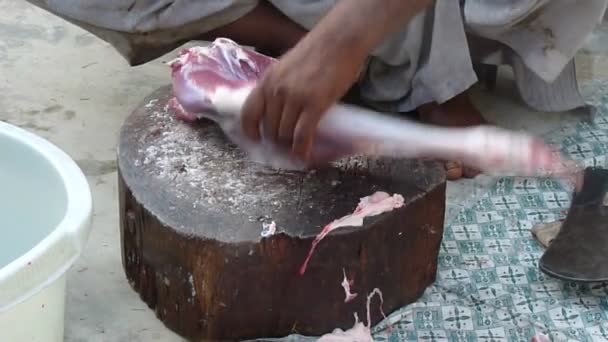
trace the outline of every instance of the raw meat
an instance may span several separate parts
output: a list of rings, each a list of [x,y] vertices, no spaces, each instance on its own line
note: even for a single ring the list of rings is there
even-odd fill
[[[261,234],[262,237],[268,237],[275,234],[276,230],[276,224],[273,220],[271,223],[263,223],[262,225],[262,229],[263,227]]]
[[[343,227],[361,226],[363,224],[364,218],[378,215],[403,206],[404,199],[401,195],[395,194],[391,196],[385,192],[377,192],[369,196],[362,198],[353,213],[336,220],[325,226],[312,243],[311,248],[305,260],[300,269],[299,274],[303,275],[318,243],[333,230]]]
[[[413,158],[423,157],[450,160],[459,160],[490,175],[536,176],[570,176],[575,166],[562,161],[562,159],[542,142],[526,134],[490,126],[467,128],[449,128],[426,125],[389,115],[338,102],[324,115],[320,123],[312,155],[315,160],[330,161],[354,154],[362,155]],[[244,48],[229,39],[219,38],[207,47],[195,47],[182,51],[178,58],[170,62],[174,91],[177,100],[172,103],[182,119],[193,120],[203,117],[215,121],[232,141],[249,154],[253,160],[276,168],[287,169],[302,169],[310,166],[293,157],[289,151],[265,139],[254,145],[242,132],[240,118],[241,109],[248,95],[261,75],[274,63],[274,59]],[[263,136],[263,127],[259,127]]]
[[[340,329],[335,329],[332,333],[321,336],[318,340],[318,342],[336,342],[340,341],[351,342],[374,342],[371,332],[370,303],[373,296],[377,294],[380,299],[380,310],[384,318],[387,319],[382,309],[383,302],[382,293],[378,288],[376,288],[368,295],[366,305],[367,325],[365,325],[359,321],[358,317],[355,312],[355,325],[350,329],[343,331]]]
[[[380,312],[385,320],[387,319],[386,315],[383,310],[383,297],[382,293],[379,288],[374,288],[374,290],[368,295],[366,304],[367,324],[368,329],[371,329],[371,315],[370,308],[371,300],[376,293],[379,297],[380,301],[380,305],[379,306]],[[389,331],[392,329],[390,325],[388,326]]]
[[[335,329],[332,333],[321,336],[317,341],[320,342],[342,342],[340,341],[349,342],[374,342],[373,338],[371,334],[370,329],[361,322],[356,322],[353,328],[343,331],[340,329]]]
[[[532,338],[531,342],[551,342],[551,340],[546,335],[542,334],[538,334]]]
[[[343,280],[341,284],[341,285],[344,289],[345,293],[345,298],[344,302],[346,303],[351,301],[352,300],[357,297],[358,293],[352,293],[350,287],[350,286],[354,285],[352,280],[348,280],[346,274],[345,270],[343,268]]]

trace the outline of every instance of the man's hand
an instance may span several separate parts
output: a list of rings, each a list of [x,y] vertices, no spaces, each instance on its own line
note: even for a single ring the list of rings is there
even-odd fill
[[[391,33],[405,26],[411,18],[433,2],[432,0],[349,0],[338,2],[326,16],[290,51],[274,65],[270,67],[249,96],[243,107],[242,120],[244,132],[253,140],[259,140],[260,123],[264,134],[278,142],[292,147],[293,152],[305,161],[310,161],[310,153],[317,127],[322,116],[354,83],[365,60],[373,49]]]
[[[349,58],[348,51],[341,51],[330,43],[321,41],[302,41],[272,66],[267,71],[249,96],[244,106],[242,116],[244,132],[252,139],[258,140],[261,126],[265,136],[282,145],[291,148],[295,155],[304,160],[308,161],[318,124],[322,116],[338,99],[342,97],[355,82],[363,62]]]

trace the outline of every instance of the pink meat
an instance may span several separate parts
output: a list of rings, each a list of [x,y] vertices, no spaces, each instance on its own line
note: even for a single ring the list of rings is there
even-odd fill
[[[317,341],[336,342],[342,341],[347,342],[374,342],[371,332],[370,303],[374,295],[378,295],[380,299],[380,312],[385,319],[387,318],[382,308],[383,302],[382,292],[376,287],[367,297],[366,307],[367,325],[359,321],[357,314],[355,312],[355,324],[352,328],[345,331],[340,329],[336,329],[331,333],[321,336]],[[393,329],[389,324],[389,331]]]
[[[321,241],[326,236],[331,232],[342,227],[348,227],[361,226],[363,223],[365,218],[375,216],[390,211],[403,205],[404,201],[403,196],[396,194],[391,196],[385,192],[377,192],[369,196],[362,198],[353,213],[336,220],[326,225],[313,241],[307,257],[301,267],[299,273],[302,276],[305,272],[308,264],[317,246]]]
[[[370,329],[360,322],[356,322],[353,328],[343,331],[340,329],[336,329],[331,333],[322,336],[316,341],[321,342],[374,342]]]
[[[346,275],[346,272],[343,268],[343,280],[341,284],[345,292],[345,298],[344,302],[347,303],[351,301],[356,298],[358,294],[356,293],[352,293],[350,288],[353,284],[353,281],[348,279]]]
[[[542,334],[538,334],[532,338],[531,342],[551,342],[551,340],[546,335]]]
[[[447,160],[459,160],[488,174],[499,175],[530,176],[542,175],[557,176],[570,176],[576,167],[562,161],[560,157],[542,142],[524,133],[487,126],[468,128],[451,128],[432,126],[342,103],[337,103],[322,117],[312,154],[314,160],[327,162],[353,154],[407,158],[435,158]],[[241,109],[247,97],[260,77],[276,60],[242,47],[229,39],[219,38],[207,47],[195,47],[185,50],[171,63],[174,93],[177,100],[173,105],[181,118],[188,120],[203,117],[213,120],[219,125],[230,139],[248,153],[253,160],[276,168],[289,169],[302,169],[310,166],[294,158],[288,149],[282,148],[266,139],[259,143],[253,143],[242,133],[240,121]]]
[[[218,91],[223,89],[231,91],[254,86],[256,81],[275,59],[262,55],[252,50],[242,48],[228,39],[220,38],[207,47],[193,47],[183,51],[178,58],[168,64],[172,66],[173,85],[175,94],[184,109],[193,113],[198,113],[202,117],[204,112],[210,112],[221,111],[215,100]]]

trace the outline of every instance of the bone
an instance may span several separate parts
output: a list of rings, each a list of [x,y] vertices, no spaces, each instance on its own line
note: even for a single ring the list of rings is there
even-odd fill
[[[356,154],[377,157],[410,158],[434,158],[446,160],[458,160],[489,175],[510,176],[539,176],[570,177],[580,169],[575,163],[565,160],[542,141],[528,134],[487,125],[483,126],[462,128],[440,127],[418,123],[407,119],[343,103],[336,103],[325,114],[320,121],[312,155],[312,160],[329,161]],[[252,160],[282,169],[302,169],[310,166],[292,156],[287,149],[280,147],[265,139],[260,143],[254,143],[245,137],[241,129],[240,115],[245,101],[259,78],[276,60],[244,48],[232,41],[224,38],[219,38],[207,47],[195,47],[184,51],[171,63],[174,91],[183,112],[180,117],[204,117],[217,122],[229,138],[249,154]]]

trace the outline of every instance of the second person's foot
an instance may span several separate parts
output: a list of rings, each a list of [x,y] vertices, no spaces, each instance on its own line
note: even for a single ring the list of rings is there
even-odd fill
[[[422,122],[438,126],[453,127],[470,127],[488,124],[487,122],[471,102],[468,93],[465,92],[442,104],[431,103],[420,106],[417,110],[419,117]],[[445,164],[447,179],[453,181],[463,178],[472,178],[478,175],[480,171],[462,164],[460,161],[446,161]]]

